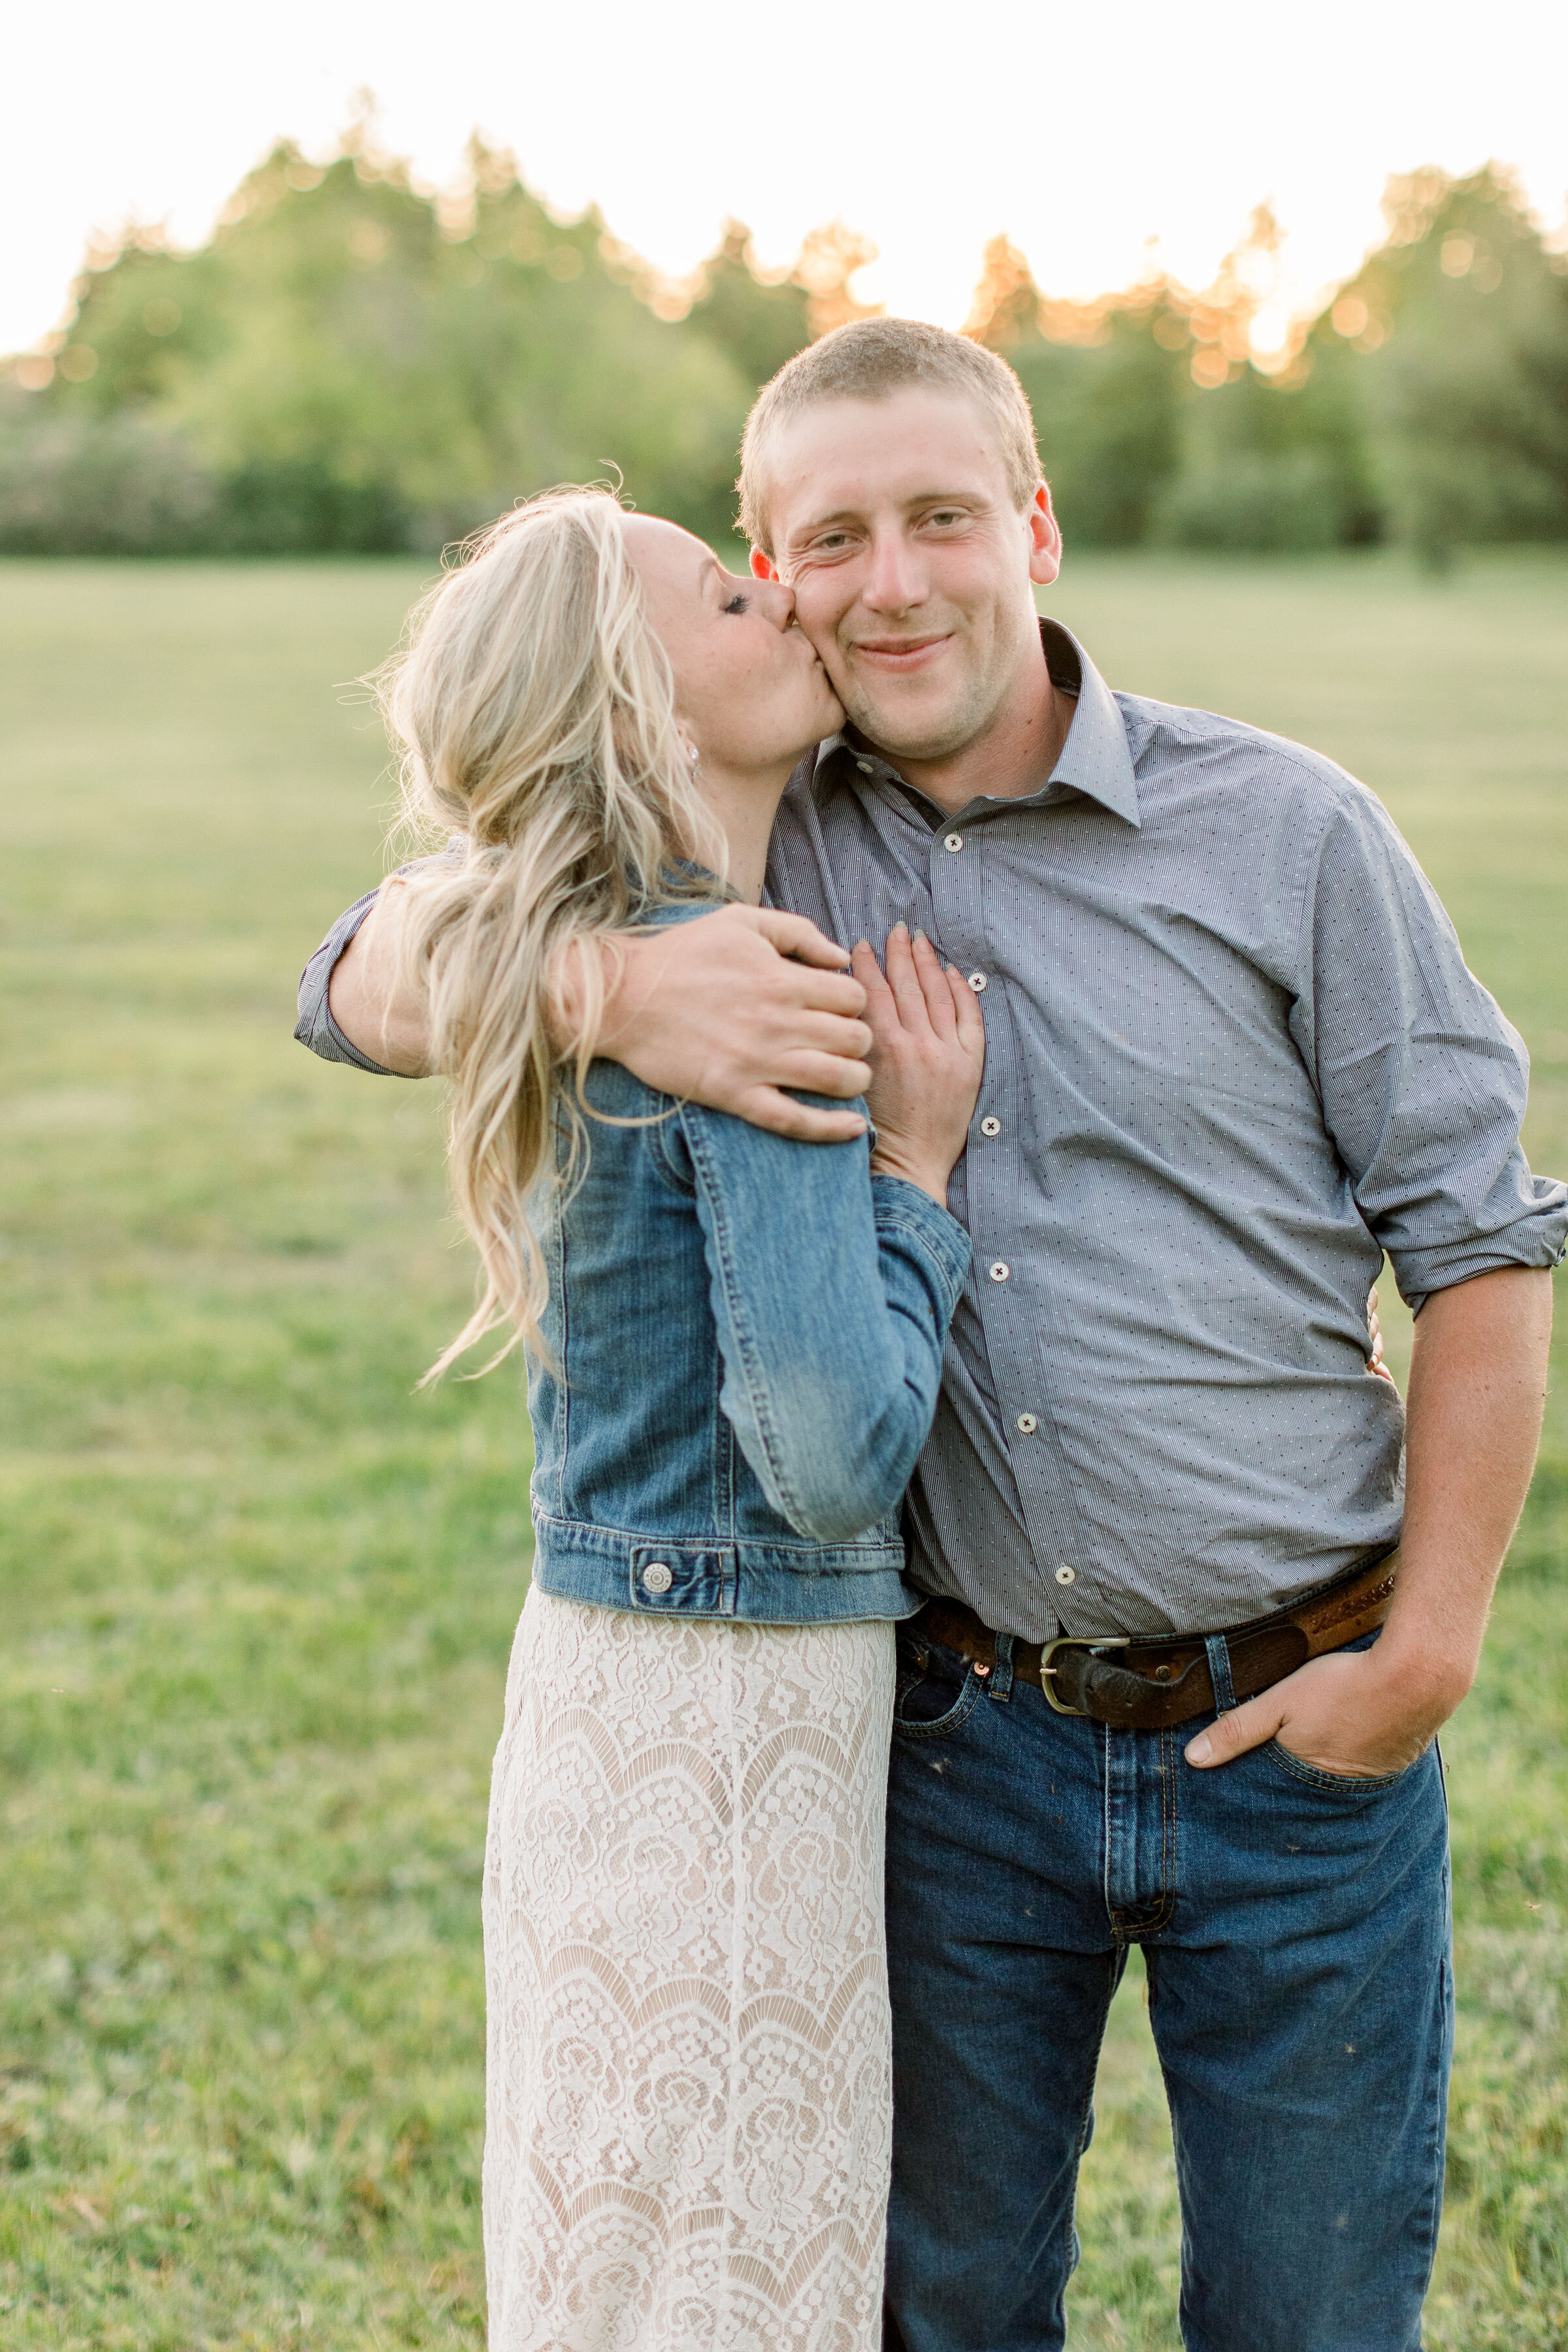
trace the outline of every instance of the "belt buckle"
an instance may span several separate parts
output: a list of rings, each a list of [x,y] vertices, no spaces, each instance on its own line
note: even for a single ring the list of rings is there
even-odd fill
[[[1050,1662],[1058,1651],[1066,1647],[1082,1647],[1093,1653],[1128,1646],[1132,1637],[1058,1637],[1042,1645],[1040,1664],[1041,1686],[1047,1703],[1053,1710],[1062,1715],[1088,1719],[1088,1711],[1068,1706],[1056,1697],[1051,1684],[1055,1670]]]

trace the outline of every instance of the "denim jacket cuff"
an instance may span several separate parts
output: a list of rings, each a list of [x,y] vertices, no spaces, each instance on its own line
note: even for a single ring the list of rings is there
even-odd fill
[[[970,1236],[958,1220],[918,1186],[898,1177],[873,1173],[871,1182],[874,1219],[879,1236],[896,1233],[917,1244],[934,1274],[947,1312],[950,1316],[962,1294],[973,1255]]]

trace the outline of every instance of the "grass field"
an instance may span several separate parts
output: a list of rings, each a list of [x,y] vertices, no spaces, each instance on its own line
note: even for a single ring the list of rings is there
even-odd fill
[[[471,2347],[483,2339],[478,2202],[482,2054],[478,1900],[486,1786],[508,1643],[527,1579],[526,1424],[514,1375],[415,1399],[411,1384],[467,1307],[468,1271],[445,1217],[435,1095],[317,1064],[289,1041],[295,974],[332,913],[379,872],[383,751],[365,707],[336,689],[391,642],[417,574],[396,564],[242,569],[0,566],[0,962],[6,1075],[0,1104],[0,1520],[5,1637],[0,1657],[5,1903],[0,1911],[0,2342],[7,2350]],[[1568,1169],[1568,565],[1546,558],[1491,561],[1431,586],[1382,560],[1210,570],[1149,560],[1074,565],[1053,600],[1116,684],[1217,707],[1313,740],[1379,789],[1447,898],[1470,956],[1532,1045],[1534,1164]],[[1432,2352],[1560,2352],[1568,2342],[1568,2053],[1562,1930],[1568,1907],[1568,1388],[1559,1378],[1537,1489],[1504,1586],[1481,1683],[1448,1736],[1462,2000],[1447,2219],[1428,2326]],[[1176,2218],[1168,2136],[1135,1973],[1117,2004],[1083,2198],[1075,2345],[1173,2348]]]

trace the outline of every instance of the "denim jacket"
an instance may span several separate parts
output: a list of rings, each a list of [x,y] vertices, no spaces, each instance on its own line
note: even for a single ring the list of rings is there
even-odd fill
[[[574,1187],[541,1186],[531,1205],[550,1275],[543,1350],[529,1352],[536,1584],[550,1593],[622,1611],[780,1622],[904,1618],[924,1599],[904,1581],[899,1506],[935,1412],[947,1327],[969,1268],[970,1241],[956,1219],[914,1185],[870,1173],[868,1140],[829,1146],[793,1143],[725,1114],[656,1094],[618,1064],[595,1062],[589,1075],[588,1167]],[[374,1068],[337,1034],[325,1007],[331,969],[363,912],[353,909],[306,971],[299,1035],[317,1050]],[[665,910],[661,921],[708,910]]]

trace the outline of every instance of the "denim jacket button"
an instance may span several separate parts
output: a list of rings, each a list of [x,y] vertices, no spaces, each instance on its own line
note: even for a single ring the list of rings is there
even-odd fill
[[[653,1594],[663,1594],[670,1591],[674,1579],[670,1568],[664,1561],[655,1561],[648,1564],[642,1572],[641,1580],[645,1590]]]

